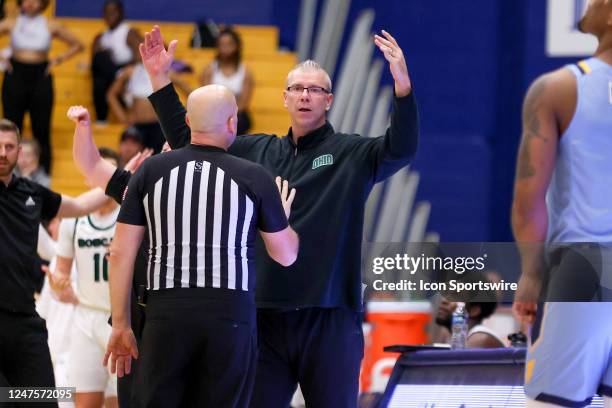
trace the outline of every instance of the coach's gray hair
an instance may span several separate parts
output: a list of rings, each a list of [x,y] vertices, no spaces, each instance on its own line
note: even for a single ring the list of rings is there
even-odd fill
[[[312,60],[306,60],[296,65],[288,74],[286,81],[286,86],[289,86],[290,77],[296,72],[313,72],[320,71],[324,73],[325,80],[326,84],[325,85],[328,91],[332,91],[332,85],[331,80],[329,75],[316,61]]]

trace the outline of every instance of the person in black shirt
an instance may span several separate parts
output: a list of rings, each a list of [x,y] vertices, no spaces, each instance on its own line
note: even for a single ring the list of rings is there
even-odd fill
[[[258,277],[256,295],[260,351],[252,406],[266,408],[287,407],[299,381],[307,405],[319,408],[356,407],[360,364],[363,355],[361,257],[362,236],[365,202],[373,186],[408,165],[416,152],[419,122],[416,102],[402,49],[391,35],[383,31],[382,36],[375,36],[374,41],[388,62],[394,81],[395,95],[390,125],[384,136],[371,138],[337,133],[325,119],[333,101],[330,76],[313,61],[301,63],[289,73],[284,94],[285,105],[291,117],[291,128],[284,138],[264,134],[238,136],[227,152],[261,164],[273,174],[289,181],[298,191],[290,220],[301,238],[300,256],[290,268],[283,268],[266,256],[261,243],[257,246]],[[189,143],[189,132],[184,122],[184,109],[167,75],[177,41],[170,41],[167,51],[158,27],[154,27],[140,46],[142,59],[155,91],[150,97],[170,146],[174,149]]]
[[[104,204],[106,197],[101,189],[95,189],[75,198],[60,195],[38,184],[26,179],[14,176],[12,172],[17,162],[21,138],[17,125],[3,118],[0,122],[0,258],[2,262],[0,269],[0,386],[43,386],[50,387],[54,386],[54,376],[47,341],[47,332],[44,320],[39,317],[35,310],[34,298],[35,286],[38,275],[42,273],[35,265],[39,225],[43,221],[57,217],[76,217],[85,215],[96,210]]]
[[[110,275],[113,328],[105,359],[121,378],[131,367],[131,359],[139,356],[130,321],[128,304],[134,258],[146,229],[149,237],[148,290],[147,315],[141,345],[142,353],[135,385],[139,403],[148,407],[200,406],[221,407],[246,407],[249,402],[254,376],[256,356],[254,237],[258,228],[272,259],[287,267],[297,259],[298,237],[288,224],[284,206],[274,181],[262,166],[226,154],[226,150],[235,138],[237,107],[233,94],[224,86],[210,85],[195,90],[187,100],[187,121],[191,129],[192,145],[147,159],[131,179],[121,209],[111,250]]]

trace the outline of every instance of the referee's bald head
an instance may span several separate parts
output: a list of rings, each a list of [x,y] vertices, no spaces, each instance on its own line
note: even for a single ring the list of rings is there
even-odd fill
[[[235,137],[237,128],[237,106],[235,98],[232,92],[224,86],[220,85],[207,85],[194,90],[189,96],[187,100],[187,121],[192,133],[192,141],[198,144],[198,139],[216,140],[229,146],[233,141]]]

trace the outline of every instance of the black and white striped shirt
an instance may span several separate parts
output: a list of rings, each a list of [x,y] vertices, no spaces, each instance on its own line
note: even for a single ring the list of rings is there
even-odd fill
[[[267,232],[277,232],[285,229],[288,225],[277,188],[272,178],[262,166],[227,154],[223,149],[209,146],[190,145],[184,148],[149,158],[134,175],[130,181],[118,220],[122,223],[146,226],[150,244],[147,280],[149,290],[202,287],[252,291],[254,287],[254,251],[255,229]]]

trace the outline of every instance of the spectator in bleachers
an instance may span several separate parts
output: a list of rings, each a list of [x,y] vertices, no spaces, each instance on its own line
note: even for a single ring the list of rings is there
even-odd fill
[[[21,150],[18,157],[17,165],[15,169],[15,174],[19,177],[23,177],[31,180],[48,188],[50,187],[50,180],[49,176],[39,164],[40,158],[40,147],[36,140],[24,140],[21,144]]]
[[[118,0],[108,0],[104,3],[103,12],[103,17],[108,29],[96,36],[93,42],[91,67],[93,80],[93,97],[97,122],[102,123],[106,122],[108,113],[108,106],[106,95],[109,88],[115,79],[119,69],[135,62],[135,58],[138,54],[138,45],[142,40],[142,36],[138,30],[129,26],[124,20],[124,8],[122,2]]]
[[[107,93],[107,100],[111,109],[120,122],[127,126],[136,128],[143,138],[144,146],[153,149],[154,153],[159,153],[165,141],[163,133],[155,112],[147,97],[152,93],[152,88],[147,74],[140,60],[140,56],[138,53],[138,63],[130,65],[119,71],[118,75]],[[172,81],[187,95],[191,90],[175,71],[171,70],[169,74]]]
[[[153,149],[155,153],[159,153],[165,140],[163,133],[154,110],[147,98],[152,92],[152,88],[149,82],[148,76],[141,63],[126,67],[120,71],[118,76],[111,86],[107,93],[107,100],[111,109],[120,122],[129,127],[134,127],[142,135],[143,141],[145,146]],[[125,108],[122,101],[125,101]]]
[[[237,135],[245,134],[249,131],[251,124],[250,116],[248,110],[254,86],[254,78],[252,73],[242,62],[242,42],[240,37],[237,32],[230,28],[225,28],[221,30],[217,39],[217,53],[214,61],[205,68],[201,76],[200,81],[202,86],[212,84],[224,85],[234,93],[238,106],[238,126]]]
[[[46,18],[42,13],[48,6],[50,0],[17,0],[21,12],[16,18],[8,17],[0,22],[0,34],[10,34],[12,55],[5,74],[2,90],[2,100],[4,111],[4,117],[12,121],[21,129],[26,111],[30,113],[33,135],[39,142],[41,149],[41,164],[48,173],[51,165],[51,151],[50,140],[51,118],[54,95],[52,81],[52,68],[64,62],[83,50],[83,46],[76,36],[56,21]],[[58,38],[69,46],[67,50],[53,58],[49,58],[49,54],[52,38]]]
[[[133,157],[139,152],[144,149],[144,141],[143,137],[136,127],[127,127],[121,135],[119,147],[120,167],[122,167]]]
[[[468,321],[468,333],[466,345],[469,348],[494,348],[505,347],[503,340],[492,330],[482,324],[483,321],[494,313],[497,307],[497,301],[486,301],[484,302],[467,302],[466,307],[469,318]],[[452,323],[452,315],[457,304],[443,297],[439,305],[435,320],[437,324],[444,327],[450,331]]]

